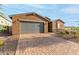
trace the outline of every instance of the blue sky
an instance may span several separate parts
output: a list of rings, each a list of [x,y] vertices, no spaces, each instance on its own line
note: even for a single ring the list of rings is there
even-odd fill
[[[47,17],[51,18],[51,20],[59,19],[59,18],[63,20],[65,22],[65,26],[79,26],[79,22],[77,22],[79,19],[79,4],[5,4],[3,5],[4,11],[7,15],[10,15],[15,14],[22,13],[35,12],[43,16],[47,16]]]

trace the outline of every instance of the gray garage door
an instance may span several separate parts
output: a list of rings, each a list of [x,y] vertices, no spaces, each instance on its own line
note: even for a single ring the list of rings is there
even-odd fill
[[[39,23],[27,22],[21,22],[21,26],[20,29],[21,27],[21,32],[22,34],[27,33],[40,33],[44,32],[44,24],[43,23]]]

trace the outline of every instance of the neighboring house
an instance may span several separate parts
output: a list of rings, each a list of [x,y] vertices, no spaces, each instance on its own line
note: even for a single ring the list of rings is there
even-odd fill
[[[51,19],[50,18],[41,16],[36,13],[32,12],[34,13],[24,13],[20,14],[12,15],[10,17],[12,20],[12,24],[13,22],[12,27],[12,34],[15,35],[19,34],[22,35],[20,34],[34,33],[45,33],[58,31],[59,28],[59,30],[64,29],[64,22],[59,19],[55,21],[51,21]]]
[[[2,5],[0,5],[0,9],[1,7],[0,12],[0,25],[7,26],[12,26],[12,21],[4,12],[2,8]]]
[[[8,29],[10,26],[11,28],[12,22],[10,21],[9,20],[5,15],[0,13],[0,29],[1,31],[4,30]],[[8,27],[8,28],[7,29],[7,27]]]
[[[2,7],[4,6],[0,5],[0,32],[2,32],[2,33],[6,31],[7,34],[7,30],[9,33],[9,30],[12,25],[12,21],[4,12],[3,8]]]
[[[12,22],[11,24],[11,21],[7,20],[7,19],[0,15],[0,25],[7,26],[11,26]]]
[[[7,33],[5,34],[10,34],[11,32],[12,20],[6,15],[1,11],[0,12],[0,33],[5,33],[3,34]]]

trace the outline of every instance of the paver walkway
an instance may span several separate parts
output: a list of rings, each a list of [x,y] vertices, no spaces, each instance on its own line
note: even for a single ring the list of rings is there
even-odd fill
[[[18,44],[16,52],[17,55],[63,55],[61,54],[65,55],[64,54],[68,55],[69,53],[69,55],[72,54],[79,54],[79,44],[77,43],[62,39],[63,38],[56,37],[51,33],[52,34],[48,33],[46,34],[31,34],[23,35],[22,37],[18,42]]]

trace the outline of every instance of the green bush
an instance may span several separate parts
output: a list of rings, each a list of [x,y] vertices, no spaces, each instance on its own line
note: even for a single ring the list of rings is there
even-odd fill
[[[9,27],[10,26],[6,26],[0,25],[0,31],[1,33],[5,33],[5,32]]]

